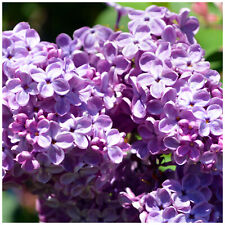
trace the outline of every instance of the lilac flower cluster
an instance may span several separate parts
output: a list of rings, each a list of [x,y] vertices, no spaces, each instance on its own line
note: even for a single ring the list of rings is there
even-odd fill
[[[19,23],[10,31],[4,31],[2,37],[3,65],[3,154],[3,183],[5,188],[21,185],[38,196],[37,208],[41,222],[222,222],[222,108],[223,102],[219,72],[210,69],[210,64],[204,58],[204,51],[194,38],[200,26],[198,20],[188,15],[189,9],[182,9],[179,14],[172,13],[166,7],[150,6],[144,11],[121,7],[116,4],[111,4],[118,12],[117,29],[121,15],[128,13],[130,20],[128,24],[129,32],[115,31],[98,24],[92,28],[84,27],[74,31],[73,38],[63,32],[56,39],[56,44],[41,41],[37,32],[24,22]],[[177,166],[175,171],[169,170],[161,172],[159,168],[163,164],[161,154],[172,155],[172,160],[166,164]]]
[[[211,174],[202,172],[199,164],[195,164],[182,169],[183,174],[181,178],[175,174],[176,179],[167,179],[162,183],[162,187],[148,193],[143,193],[137,196],[132,192],[130,188],[126,188],[126,192],[120,192],[120,197],[122,204],[125,208],[134,208],[138,210],[140,214],[139,217],[141,222],[146,223],[156,222],[161,223],[171,223],[169,222],[178,223],[203,222],[213,221],[218,223],[222,218],[222,200],[219,196],[222,190],[222,179],[218,184],[218,174]]]

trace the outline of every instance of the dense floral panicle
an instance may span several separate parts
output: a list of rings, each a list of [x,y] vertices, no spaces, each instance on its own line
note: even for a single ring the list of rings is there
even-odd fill
[[[217,193],[221,187],[221,176],[219,176],[215,173],[206,173],[199,168],[200,164],[190,166],[181,171],[186,175],[182,177],[175,175],[176,179],[167,179],[162,184],[163,188],[159,188],[149,193],[146,192],[136,196],[128,187],[125,192],[120,192],[120,198],[121,204],[126,208],[136,208],[139,212],[139,218],[141,222],[161,222],[165,223],[170,222],[194,222],[219,221],[222,216],[222,211],[216,206],[215,202],[221,201],[218,197]],[[215,184],[213,183],[216,178],[218,182],[217,191],[213,192]],[[217,219],[214,218],[215,214],[217,215]]]
[[[92,27],[83,27],[74,31],[73,38],[63,32],[56,37],[56,44],[42,41],[37,32],[24,22],[19,23],[10,31],[3,31],[2,39],[3,109],[3,183],[5,188],[22,185],[38,196],[37,208],[41,222],[196,222],[222,222],[222,187],[223,97],[219,72],[210,69],[210,63],[203,58],[205,53],[194,37],[199,28],[199,22],[195,17],[189,16],[189,9],[182,9],[179,14],[170,12],[167,8],[151,5],[143,11],[121,6],[115,3],[108,3],[118,12],[115,30],[99,25]],[[123,32],[118,29],[121,16],[126,14],[129,16],[128,32]],[[162,167],[176,165],[176,170],[168,169],[162,173]],[[167,163],[165,155],[172,157]]]

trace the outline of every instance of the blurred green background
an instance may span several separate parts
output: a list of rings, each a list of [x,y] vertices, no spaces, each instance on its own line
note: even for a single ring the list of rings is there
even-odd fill
[[[3,15],[3,30],[11,30],[18,23],[24,21],[29,22],[32,28],[36,29],[40,33],[41,40],[45,41],[54,42],[58,34],[62,33],[66,33],[72,36],[74,30],[84,26],[93,26],[96,24],[101,24],[112,28],[113,30],[117,15],[115,10],[103,3],[33,3],[2,3]],[[122,2],[121,5],[143,10],[150,5],[158,5],[167,7],[170,11],[178,13],[182,7],[191,9],[190,15],[195,16],[200,20],[200,29],[195,37],[206,53],[206,60],[210,61],[212,69],[216,69],[222,75],[222,42],[223,38],[222,23],[222,3],[188,3],[168,2],[164,3],[160,2],[151,3],[145,2],[144,3],[138,2]],[[3,192],[2,206],[3,214],[3,222],[37,222],[38,218],[35,209],[35,196],[30,195],[24,190],[9,190]],[[120,30],[127,31],[128,16],[126,16],[122,18],[120,25]]]

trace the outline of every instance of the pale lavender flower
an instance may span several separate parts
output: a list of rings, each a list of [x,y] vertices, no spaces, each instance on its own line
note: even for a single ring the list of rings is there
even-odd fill
[[[29,172],[33,172],[33,171],[38,169],[40,167],[39,163],[33,156],[30,152],[24,151],[20,153],[19,153],[16,158],[16,161],[21,164],[21,168],[22,168],[27,171]]]
[[[68,83],[64,78],[59,78],[62,73],[62,65],[58,63],[53,63],[49,65],[48,65],[45,71],[39,68],[35,68],[31,69],[31,75],[32,79],[36,81],[38,83],[37,87],[41,96],[45,98],[53,96],[54,92],[60,95],[64,95],[68,93],[70,88],[69,84]]]
[[[215,104],[211,104],[213,105],[208,106],[206,111],[203,107],[199,106],[197,106],[193,107],[193,113],[196,118],[201,120],[199,130],[199,134],[202,136],[208,136],[210,133],[211,132],[212,134],[217,136],[222,135],[223,125],[222,121],[219,119],[222,114],[222,109],[219,105]]]

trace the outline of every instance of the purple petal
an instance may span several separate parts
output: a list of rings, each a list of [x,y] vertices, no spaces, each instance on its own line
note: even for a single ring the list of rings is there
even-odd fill
[[[198,177],[193,174],[192,174],[188,173],[190,174],[185,175],[182,180],[182,187],[186,190],[195,190],[199,187],[200,183],[200,181]]]
[[[142,16],[144,12],[141,10],[136,10],[133,9],[129,10],[129,11],[128,15],[129,19],[134,20],[140,18],[140,16]]]
[[[112,121],[110,117],[106,115],[100,115],[96,120],[94,123],[94,126],[98,129],[104,129],[108,130],[111,129],[112,125]]]
[[[202,192],[201,196],[203,196],[201,201],[205,201],[203,200],[209,201],[211,199],[212,195],[212,190],[211,192],[210,188],[206,187],[202,187],[202,189],[201,187],[199,191],[200,191],[201,194]],[[200,202],[199,200],[198,202]]]
[[[142,54],[139,61],[139,65],[142,71],[147,72],[151,71],[150,70],[152,60],[156,60],[154,59],[156,58],[154,54],[147,52],[146,52]]]
[[[75,177],[73,173],[65,173],[61,175],[59,180],[61,184],[66,185],[68,185],[72,183],[75,179]]]
[[[210,125],[204,121],[201,121],[199,129],[199,134],[202,136],[208,136],[210,132]]]
[[[199,106],[194,106],[192,111],[194,116],[199,119],[204,120],[205,120],[206,117],[207,119],[207,114],[205,109],[203,107]]]
[[[191,150],[189,146],[187,145],[182,145],[178,147],[176,151],[177,155],[180,156],[184,156],[188,154]]]
[[[203,61],[199,62],[196,64],[194,64],[193,69],[199,72],[205,72],[209,70],[210,68],[210,63],[208,62],[203,62],[205,61],[201,62]]]
[[[173,218],[171,218],[169,222],[172,223],[186,223],[187,222],[186,219],[185,214],[179,214]]]
[[[119,131],[116,129],[112,129],[106,134],[107,136],[107,142],[109,146],[112,146],[117,144],[121,141],[121,137]]]
[[[144,118],[146,114],[145,104],[144,106],[140,99],[137,100],[135,100],[137,101],[133,100],[132,109],[133,115],[138,118]]]
[[[188,158],[188,156],[187,155],[183,156],[180,156],[175,153],[174,155],[173,153],[173,156],[175,161],[178,165],[182,165],[186,163]]]
[[[108,155],[111,161],[117,164],[122,162],[123,157],[123,153],[121,149],[117,146],[111,146],[113,147],[108,147]]]
[[[27,160],[31,160],[32,158],[32,156],[30,152],[26,151],[23,151],[17,155],[15,160],[20,163],[22,163],[26,161]]]
[[[43,70],[39,68],[38,69],[36,68],[34,68],[30,70],[31,74],[30,74],[33,80],[37,82],[41,82],[45,81],[46,77],[45,71],[43,71]]]
[[[137,45],[135,45],[132,43],[127,45],[123,48],[122,53],[123,55],[129,59],[132,59],[135,55],[137,53],[138,49]]]
[[[32,48],[40,42],[40,38],[39,35],[36,30],[32,29],[28,29],[26,32],[26,41],[30,48]]]
[[[160,211],[151,211],[151,213],[150,211],[146,220],[146,223],[158,223],[158,224],[163,222],[162,212]]]
[[[91,33],[87,32],[85,36],[83,41],[84,45],[84,46],[86,49],[90,49],[94,47],[96,39],[96,35]]]
[[[88,147],[89,143],[85,135],[77,133],[74,133],[74,141],[77,146],[81,149],[86,149]]]
[[[58,77],[62,74],[62,67],[60,63],[53,63],[49,65],[48,65],[46,69],[46,71],[48,75],[49,78],[54,79]]]
[[[83,134],[87,134],[91,131],[92,127],[92,120],[88,117],[84,117],[80,119],[79,119],[76,124],[76,128],[75,129],[77,133]]]
[[[161,99],[163,104],[165,104],[170,101],[176,102],[174,101],[176,101],[177,93],[176,89],[173,88],[169,88],[166,92],[165,91],[163,97],[162,95],[162,99]]]
[[[193,104],[192,97],[193,99],[193,95],[190,89],[188,88],[182,88],[180,93],[178,97],[178,103],[183,106],[190,106],[190,104]]]
[[[204,164],[210,164],[215,162],[216,157],[214,153],[209,151],[208,152],[204,152],[201,157],[201,162]]]
[[[173,63],[173,65],[178,67],[186,64],[186,61],[185,60],[187,56],[186,52],[182,49],[174,49],[173,51],[172,49],[171,58],[171,59]]]
[[[139,45],[140,50],[142,50],[146,52],[148,51],[153,52],[155,52],[157,47],[155,43],[150,39],[147,38],[145,39],[140,42],[139,41],[138,47]]]
[[[191,209],[190,202],[191,201],[188,201],[185,197],[181,196],[176,193],[175,192],[172,196],[173,202],[174,207],[178,210],[177,211],[185,213],[189,213]]]
[[[210,123],[210,129],[212,134],[216,136],[222,135],[223,133],[223,124],[222,120],[217,119],[213,121]]]
[[[132,35],[128,33],[121,33],[117,38],[116,40],[119,47],[124,47],[128,45],[132,42]]]
[[[193,95],[193,99],[195,103],[195,105],[199,106],[203,106],[203,107],[207,105],[210,99],[210,95],[208,91],[204,90],[200,90],[198,91]]]
[[[51,136],[54,140],[56,136],[59,132],[60,134],[60,127],[58,123],[54,121],[50,121],[50,127],[48,132],[50,136]]]
[[[53,96],[54,92],[54,90],[52,84],[48,84],[44,82],[40,82],[42,83],[39,83],[37,87],[42,97],[46,98],[49,97]]]
[[[174,85],[178,78],[177,72],[176,74],[174,71],[170,70],[165,70],[164,72],[163,70],[162,79],[163,81],[166,86],[170,86]]]
[[[161,43],[160,43],[156,51],[156,54],[158,57],[159,58],[162,60],[168,59],[170,57],[171,53],[171,47],[169,43],[167,42],[163,42]]]
[[[41,120],[37,123],[37,127],[38,131],[42,133],[47,132],[50,126],[49,121],[47,119],[43,119]]]
[[[70,91],[66,96],[66,100],[69,101],[67,102],[75,106],[77,106],[81,105],[81,100],[79,94],[81,93],[75,93]]]
[[[177,214],[177,212],[175,208],[171,206],[166,208],[165,208],[162,215],[164,219],[168,220],[175,217]]]
[[[154,77],[150,74],[146,73],[143,73],[137,76],[137,85],[141,87],[148,86],[149,86],[155,81]]]
[[[199,74],[195,74],[191,76],[188,82],[190,86],[191,89],[199,89],[203,87],[205,83],[205,79],[203,75]]]
[[[149,151],[147,147],[146,143],[145,143],[142,141],[136,141],[136,142],[132,144],[132,151],[135,151],[138,157],[142,159],[147,159],[149,156]]]
[[[103,48],[103,51],[106,58],[111,64],[113,60],[115,57],[116,57],[118,52],[117,47],[113,42],[109,42],[105,44]]]
[[[171,102],[167,102],[164,107],[164,111],[167,117],[171,119],[176,119],[176,118],[178,115],[177,108],[175,106],[174,102],[170,101]]]
[[[205,75],[205,76],[211,83],[215,85],[219,83],[220,79],[220,74],[215,70],[209,70]]]
[[[130,68],[130,61],[129,61],[125,58],[122,56],[118,56],[114,59],[113,63],[114,63],[116,67],[115,69],[118,75],[122,75],[125,72]]]
[[[30,29],[30,25],[28,23],[24,22],[21,22],[17,24],[13,29],[14,32],[16,33],[21,31],[24,30]]]
[[[160,131],[166,133],[170,133],[174,128],[175,130],[176,125],[177,125],[176,121],[166,118],[162,119],[159,123],[159,129]]]
[[[194,161],[198,161],[198,160],[200,156],[200,150],[198,148],[194,148],[194,147],[190,149],[189,155],[190,159]]]
[[[44,170],[39,170],[39,171],[36,177],[37,181],[38,181],[45,184],[46,183],[51,179],[51,174],[48,172]]]
[[[190,58],[192,62],[199,62],[203,56],[203,51],[200,46],[199,44],[193,44],[195,45],[191,45],[188,50],[189,55],[189,59]]]
[[[180,192],[182,187],[181,188],[180,182],[177,181],[172,179],[167,179],[169,180],[164,181],[162,184],[163,187],[169,189],[170,191],[179,192]]]
[[[64,160],[65,156],[65,155],[64,151],[60,148],[52,146],[48,149],[48,154],[49,158],[53,164],[58,165]]]
[[[175,30],[171,25],[167,25],[164,29],[162,33],[162,38],[163,40],[171,43],[172,44],[174,44],[176,40],[176,34]]]
[[[59,47],[63,49],[68,48],[69,50],[69,45],[72,40],[70,36],[64,33],[62,33],[58,35],[56,39],[56,43]]]
[[[143,124],[143,125],[138,126],[138,132],[143,139],[148,139],[152,138],[152,137],[154,134],[154,128],[152,124],[148,124],[148,126],[147,126]]]
[[[136,27],[135,32],[135,39],[137,40],[141,40],[141,41],[146,38],[149,38],[150,36],[150,29],[148,25],[142,24],[140,24]]]
[[[22,91],[16,94],[16,99],[17,103],[21,106],[24,106],[28,104],[30,97],[28,93],[23,90]]]
[[[89,58],[87,52],[83,52],[83,51],[76,50],[73,54],[72,59],[74,63],[74,64],[77,68],[81,66],[89,63]]]
[[[87,31],[91,29],[88,27],[83,27],[81,28],[80,28],[74,31],[73,36],[74,39],[78,38],[82,38],[82,35]]]
[[[37,139],[37,142],[39,146],[43,148],[47,148],[51,145],[51,141],[52,141],[50,137],[49,136],[39,135]]]
[[[7,89],[12,92],[15,93],[20,92],[18,91],[22,91],[21,82],[22,81],[18,78],[13,78],[15,79],[8,80],[6,84]]]
[[[151,85],[150,90],[150,92],[153,97],[158,99],[161,98],[165,89],[165,86],[163,82],[161,81],[159,82],[155,82]]]
[[[147,211],[150,212],[154,210],[158,210],[158,205],[156,199],[150,194],[148,194],[145,198],[145,206]]]
[[[28,160],[24,162],[21,167],[22,168],[28,172],[32,172],[34,170],[38,169],[40,166],[39,162],[36,160]]]
[[[149,70],[151,73],[155,78],[156,79],[160,77],[161,77],[161,76],[163,69],[163,64],[161,60],[157,59],[154,59],[156,60],[152,60],[150,63],[150,67]]]
[[[67,99],[62,98],[58,98],[55,104],[55,109],[56,113],[57,113],[62,116],[66,114],[70,111],[70,105],[68,101],[65,100]]]
[[[169,136],[165,137],[163,141],[164,141],[164,145],[168,148],[172,150],[176,150],[179,146],[180,145],[179,141],[174,137]]]
[[[70,86],[68,82],[62,78],[58,78],[58,79],[53,80],[53,87],[55,92],[60,95],[65,95],[69,92],[70,88]]]
[[[151,100],[147,105],[147,112],[154,115],[160,115],[163,111],[163,105],[161,101],[159,100]]]
[[[210,120],[211,120],[211,121],[216,119],[220,117],[222,114],[222,109],[219,105],[215,104],[210,105],[207,109],[208,110],[206,110]]]
[[[102,154],[98,151],[92,149],[88,151],[87,150],[84,157],[84,161],[89,164],[94,165],[99,165],[102,161]]]
[[[153,17],[150,21],[149,25],[151,30],[151,33],[158,36],[161,35],[166,25],[164,21],[160,19],[154,18]]]
[[[157,199],[162,206],[165,207],[169,206],[171,204],[171,200],[170,193],[168,192],[169,191],[163,188],[159,188],[158,190],[157,188],[157,197],[158,197]]]
[[[59,134],[56,136],[56,142],[57,140],[56,145],[60,148],[65,149],[71,147],[73,144],[73,139],[74,141],[72,134],[68,132],[64,132]]]
[[[159,154],[160,150],[161,151],[160,147],[157,142],[159,141],[155,138],[154,138],[150,139],[150,140],[147,145],[147,147],[150,153],[154,155],[157,154]]]
[[[194,203],[195,204],[196,204],[205,200],[205,196],[199,191],[193,190],[195,191],[192,191],[188,192],[188,199],[190,199],[190,201]]]
[[[37,83],[36,82],[32,82],[31,84],[30,82],[28,89],[25,90],[31,95],[37,95],[38,94]]]
[[[97,64],[97,71],[102,74],[104,73],[102,72],[107,72],[108,73],[110,69],[111,65],[107,60],[99,60]],[[108,74],[107,75],[108,77]]]
[[[212,205],[207,202],[202,202],[197,204],[192,208],[191,213],[192,214],[193,214],[200,217],[204,217],[208,216],[211,212],[212,208]]]

